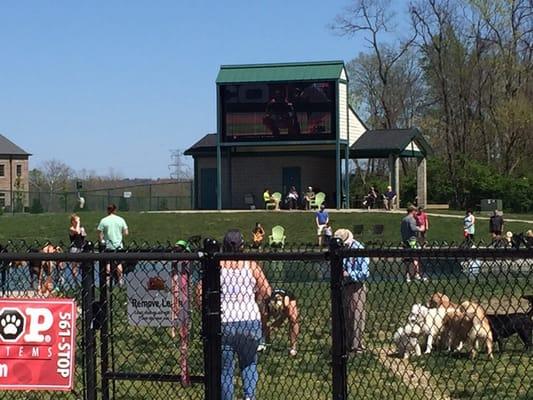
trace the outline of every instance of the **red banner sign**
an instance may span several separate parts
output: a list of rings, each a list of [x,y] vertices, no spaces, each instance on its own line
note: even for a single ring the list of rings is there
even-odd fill
[[[73,389],[73,379],[75,355],[75,341],[76,307],[74,299],[0,299],[0,390],[48,390],[67,391]]]

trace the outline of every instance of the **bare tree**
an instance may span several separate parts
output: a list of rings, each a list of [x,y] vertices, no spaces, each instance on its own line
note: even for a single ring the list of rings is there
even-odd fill
[[[30,174],[30,183],[39,190],[46,190],[51,193],[65,191],[68,187],[69,181],[73,178],[74,174],[73,169],[64,163],[58,160],[53,159],[42,162],[41,166],[37,169],[32,170]]]

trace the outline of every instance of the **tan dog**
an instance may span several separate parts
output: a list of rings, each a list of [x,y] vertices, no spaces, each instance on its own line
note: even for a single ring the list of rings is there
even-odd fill
[[[462,349],[462,343],[468,344],[470,348],[470,354],[471,358],[475,358],[481,341],[485,344],[489,358],[493,360],[493,336],[490,324],[485,314],[485,310],[479,305],[469,301],[465,301],[456,309],[452,309],[447,312],[444,324],[448,340],[448,347],[458,350]]]
[[[451,302],[448,296],[440,292],[435,292],[431,297],[428,303],[428,307],[433,308],[443,307],[447,309],[455,309],[459,308],[459,305],[455,304],[456,303]]]

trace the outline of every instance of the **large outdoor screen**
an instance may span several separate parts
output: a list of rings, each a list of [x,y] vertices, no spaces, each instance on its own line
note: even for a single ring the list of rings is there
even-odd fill
[[[335,132],[335,82],[291,82],[282,84],[246,84],[226,85],[220,86],[222,127],[222,137],[224,141],[287,140],[302,140],[333,139]]]

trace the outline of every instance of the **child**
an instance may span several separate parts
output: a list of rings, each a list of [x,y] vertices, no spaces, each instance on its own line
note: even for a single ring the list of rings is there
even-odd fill
[[[324,245],[328,247],[333,233],[332,228],[329,222],[330,221],[328,221],[323,229],[322,234],[323,232],[323,237]]]
[[[256,222],[256,224],[252,232],[252,247],[255,249],[259,249],[264,239],[265,233],[264,229],[263,228],[259,222]]]

